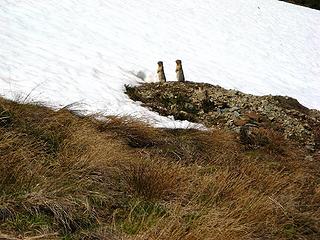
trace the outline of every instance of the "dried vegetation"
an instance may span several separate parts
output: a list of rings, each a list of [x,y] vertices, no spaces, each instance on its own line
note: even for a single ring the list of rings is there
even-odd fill
[[[242,142],[234,133],[223,130],[202,131],[187,129],[157,129],[137,120],[121,117],[108,117],[98,121],[92,117],[80,117],[66,109],[54,111],[37,104],[23,104],[0,99],[0,239],[190,239],[320,239],[320,158],[316,154],[307,158],[304,149],[287,141],[272,132],[264,132],[268,137],[268,142],[255,148],[246,148]]]

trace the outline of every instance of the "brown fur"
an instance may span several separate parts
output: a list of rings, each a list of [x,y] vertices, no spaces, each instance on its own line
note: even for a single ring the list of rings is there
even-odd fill
[[[183,71],[182,66],[181,60],[176,60],[176,71],[177,81],[180,82],[185,82],[185,79]]]
[[[164,71],[163,62],[161,61],[158,62],[158,67],[157,72],[159,81],[162,82],[166,82],[166,77]]]

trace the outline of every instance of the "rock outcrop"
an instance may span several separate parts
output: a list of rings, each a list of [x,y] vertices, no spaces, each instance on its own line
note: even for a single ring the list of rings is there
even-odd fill
[[[192,122],[203,123],[206,127],[225,128],[238,132],[242,141],[249,141],[254,136],[259,135],[259,132],[269,129],[284,136],[286,138],[302,144],[310,151],[315,151],[320,149],[320,111],[309,109],[300,104],[297,100],[290,97],[278,96],[256,96],[249,94],[245,94],[239,91],[233,90],[228,90],[221,87],[208,84],[188,82],[184,83],[174,82],[169,82],[165,83],[148,83],[135,87],[126,86],[126,92],[132,100],[142,102],[142,105],[165,116],[171,115],[178,120],[188,120]],[[262,143],[268,139],[260,137]]]

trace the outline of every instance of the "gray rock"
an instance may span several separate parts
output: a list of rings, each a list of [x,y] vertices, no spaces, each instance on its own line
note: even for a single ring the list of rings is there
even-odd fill
[[[148,83],[135,87],[133,91],[127,91],[128,94],[133,93],[132,99],[139,99],[146,106],[163,115],[172,115],[191,114],[184,111],[196,112],[196,118],[198,122],[202,123],[207,127],[212,127],[217,126],[239,132],[239,128],[235,128],[236,121],[242,122],[241,124],[251,123],[256,127],[264,126],[262,127],[272,128],[276,131],[280,131],[286,139],[290,139],[298,142],[304,145],[311,151],[316,150],[315,139],[315,126],[320,125],[320,111],[314,110],[309,110],[301,105],[295,100],[289,97],[265,96],[256,96],[249,94],[245,94],[235,90],[227,90],[218,86],[214,86],[209,84],[188,82],[181,84],[174,82],[168,82],[163,84],[153,83]],[[263,117],[256,119],[247,119],[245,114],[249,112],[254,112]],[[253,120],[257,121],[254,124]]]
[[[240,113],[236,111],[233,112],[233,113],[235,117],[239,117],[240,115]]]

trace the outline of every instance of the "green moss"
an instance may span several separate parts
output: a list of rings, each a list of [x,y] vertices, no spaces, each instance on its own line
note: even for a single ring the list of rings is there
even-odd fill
[[[145,230],[143,229],[149,228],[156,224],[160,218],[164,217],[167,213],[166,208],[160,204],[152,202],[136,200],[129,203],[129,206],[125,209],[119,210],[114,214],[116,221],[115,225],[127,234],[132,235],[137,234],[141,230]]]
[[[289,239],[294,239],[295,235],[296,235],[297,231],[296,227],[292,224],[288,224],[284,226],[284,230],[285,236]]]
[[[184,224],[185,229],[188,231],[192,226],[201,216],[202,215],[198,212],[194,211],[195,212],[191,212],[183,216]]]
[[[24,232],[29,231],[34,232],[51,228],[53,223],[53,219],[49,216],[41,213],[31,215],[30,213],[19,213],[19,214],[13,217],[6,220],[2,225],[5,228],[13,230],[17,232]]]

